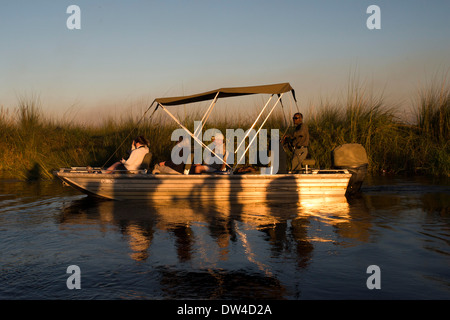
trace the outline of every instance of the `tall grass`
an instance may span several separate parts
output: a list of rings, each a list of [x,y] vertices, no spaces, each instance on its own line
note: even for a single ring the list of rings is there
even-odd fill
[[[342,99],[334,102],[323,102],[318,106],[304,113],[310,131],[311,141],[309,151],[319,167],[326,168],[331,166],[331,151],[339,145],[346,143],[360,143],[366,148],[369,159],[369,173],[376,174],[388,172],[409,174],[422,173],[436,175],[450,176],[450,88],[446,81],[440,81],[439,86],[434,85],[418,91],[416,100],[411,103],[416,116],[416,124],[407,123],[398,115],[395,106],[388,106],[381,95],[377,96],[365,87],[355,83],[350,83],[346,96]],[[170,135],[178,126],[172,121],[167,121],[163,112],[158,112],[150,119],[131,115],[119,118],[105,117],[99,125],[76,124],[69,121],[52,119],[44,114],[39,97],[34,96],[27,98],[19,98],[17,106],[13,110],[0,107],[0,133],[3,138],[0,142],[0,171],[3,177],[12,177],[22,179],[52,179],[52,171],[60,167],[75,166],[106,166],[119,159],[126,156],[132,140],[136,135],[144,135],[149,139],[154,161],[169,158],[173,143]],[[221,116],[208,122],[203,130],[213,127],[225,133],[227,128],[237,128],[248,129],[256,116],[256,111],[246,111],[245,116],[235,115],[231,117]],[[285,131],[286,118],[290,120],[292,115],[277,114],[265,124],[267,129],[275,128],[280,129],[280,135]],[[200,120],[202,115],[198,111],[183,118],[183,124],[192,130],[194,126],[194,120]]]
[[[433,140],[439,143],[444,143],[450,140],[450,88],[446,83],[445,78],[440,85],[434,82],[427,88],[419,92],[418,106],[416,112],[417,124],[421,134],[425,135],[428,139]]]
[[[450,88],[445,80],[419,91],[416,100],[412,102],[412,108],[416,115],[416,124],[408,124],[398,112],[397,107],[386,105],[382,96],[376,96],[366,88],[356,83],[350,85],[347,95],[344,100],[333,103],[322,103],[317,109],[312,111],[309,123],[311,134],[311,144],[310,151],[321,167],[331,167],[331,155],[330,150],[343,143],[360,143],[365,147],[369,158],[369,170],[372,174],[387,173],[400,173],[409,174],[424,173],[439,176],[450,176]]]
[[[363,145],[368,153],[369,163],[369,171],[373,173],[394,170],[398,171],[408,169],[407,164],[399,169],[399,161],[408,151],[408,139],[402,133],[402,125],[397,116],[393,107],[388,107],[384,104],[382,96],[374,96],[366,87],[361,87],[357,84],[351,84],[346,97],[341,101],[324,103],[311,113],[309,125],[311,133],[311,142],[310,151],[321,167],[331,167],[331,151],[336,147],[345,143],[359,143]]]
[[[420,91],[416,103],[416,107],[415,111],[417,127],[413,130],[416,140],[417,147],[416,150],[417,165],[421,167],[426,171],[430,171],[434,174],[445,173],[449,176],[450,170],[450,87],[447,81],[446,76],[442,80],[438,81],[434,80],[428,87]]]

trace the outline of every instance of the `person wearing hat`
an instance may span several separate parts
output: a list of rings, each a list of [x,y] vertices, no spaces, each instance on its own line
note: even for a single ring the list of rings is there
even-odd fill
[[[225,149],[224,136],[220,133],[215,135],[212,139],[213,143],[209,144],[212,145],[211,151],[212,149],[216,155],[212,154],[208,155],[204,160],[204,164],[197,164],[193,165],[191,169],[191,173],[199,174],[205,172],[226,171],[226,154]],[[220,160],[223,159],[224,161]]]

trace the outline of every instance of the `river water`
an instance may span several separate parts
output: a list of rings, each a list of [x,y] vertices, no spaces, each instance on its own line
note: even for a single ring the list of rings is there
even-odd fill
[[[450,184],[448,180],[438,181],[423,178],[381,177],[368,179],[363,186],[361,196],[350,200],[338,197],[303,199],[295,203],[268,202],[226,203],[192,203],[150,204],[137,201],[95,201],[55,181],[30,183],[7,180],[0,180],[0,300],[45,299],[146,299],[150,300],[183,299],[211,299],[215,300],[268,299],[304,300],[317,299],[450,299]],[[67,270],[69,266],[78,266],[78,271]],[[81,289],[68,289],[78,283]]]

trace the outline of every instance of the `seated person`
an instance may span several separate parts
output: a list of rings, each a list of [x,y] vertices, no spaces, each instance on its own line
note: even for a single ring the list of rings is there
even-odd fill
[[[225,149],[225,145],[223,141],[223,134],[217,134],[212,141],[214,145],[212,149],[218,156],[224,160],[223,162],[218,159],[212,159],[216,157],[212,153],[210,157],[204,159],[206,164],[193,164],[190,173],[200,174],[204,172],[226,171],[226,157],[227,157]],[[223,154],[223,158],[221,157]]]
[[[179,163],[181,164],[175,164],[172,160],[172,159],[166,161],[160,162],[161,163],[155,165],[154,169],[151,174],[156,174],[160,173],[165,174],[183,174],[184,172],[185,165],[186,161],[183,157],[183,149],[181,145],[182,140],[183,142],[183,137],[180,137],[179,141],[177,142],[177,146],[174,147],[174,150],[178,146],[180,147],[179,156],[180,158],[184,160]]]
[[[132,146],[132,150],[128,159],[126,160],[122,158],[121,160],[115,163],[108,168],[106,172],[111,173],[116,170],[125,170],[133,172],[138,170],[146,154],[150,152],[148,147],[149,143],[147,139],[143,136],[139,136],[133,140]]]
[[[184,172],[184,168],[185,164],[184,163],[178,164],[179,165],[173,163],[171,159],[166,161],[161,162],[158,164],[156,164],[152,172],[152,174],[156,174],[160,173],[165,174],[183,174]]]

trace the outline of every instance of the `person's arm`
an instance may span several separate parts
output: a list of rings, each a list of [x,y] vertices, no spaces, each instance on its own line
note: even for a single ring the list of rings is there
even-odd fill
[[[140,163],[138,163],[140,159],[139,158],[139,154],[138,149],[136,149],[132,151],[129,158],[125,161],[122,162],[127,168],[133,166],[140,165]]]

